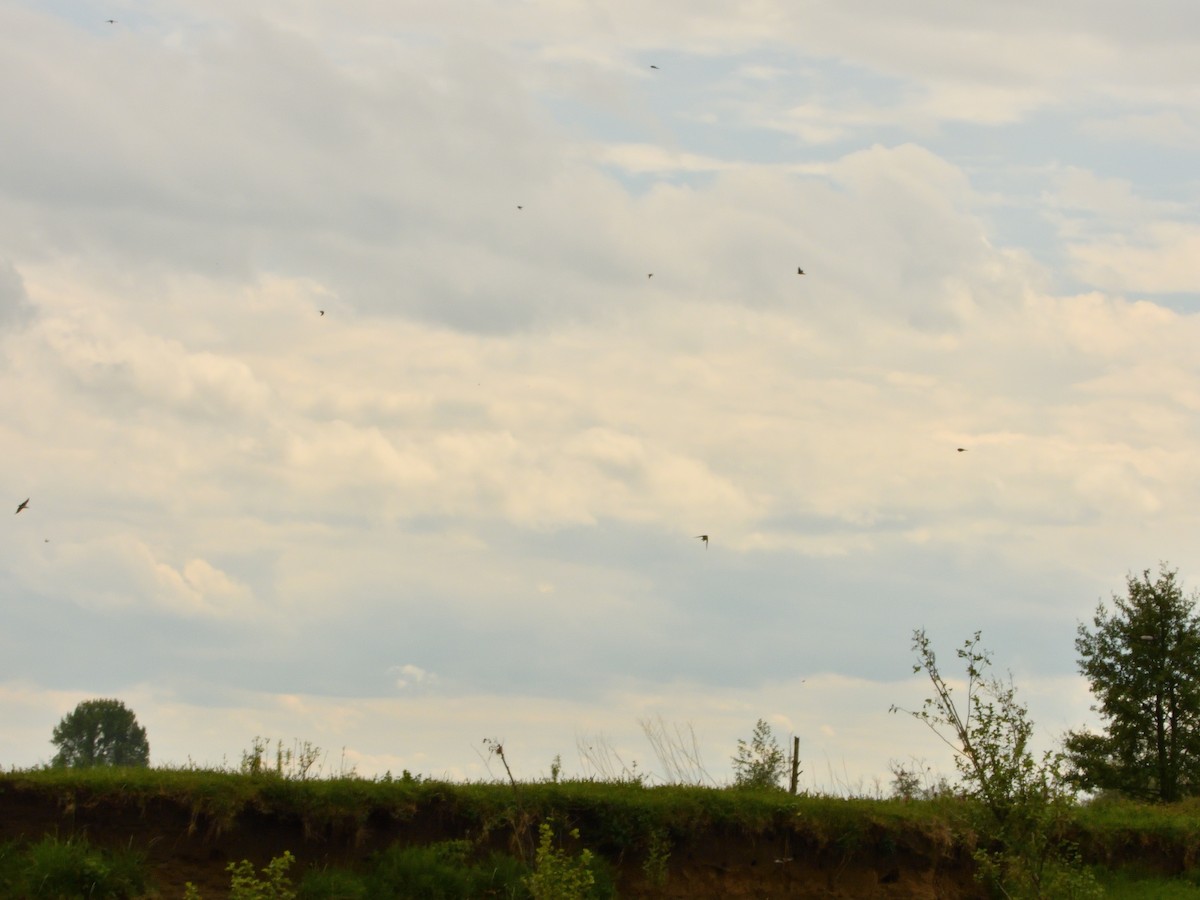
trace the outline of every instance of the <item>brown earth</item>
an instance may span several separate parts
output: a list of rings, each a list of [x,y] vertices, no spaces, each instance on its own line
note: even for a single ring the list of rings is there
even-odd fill
[[[196,884],[206,900],[228,898],[228,863],[246,858],[259,867],[288,849],[299,861],[294,876],[303,868],[329,866],[352,868],[363,863],[371,853],[396,842],[410,844],[477,836],[452,813],[431,809],[404,823],[382,813],[341,827],[326,825],[316,833],[300,819],[245,809],[224,827],[173,799],[155,798],[129,803],[108,794],[89,797],[79,792],[52,793],[9,784],[0,791],[0,841],[85,836],[94,846],[133,848],[145,855],[158,896],[165,900],[182,900],[186,881]],[[621,897],[664,898],[831,898],[921,900],[977,897],[967,860],[954,858],[915,833],[899,840],[866,841],[867,849],[848,850],[804,842],[796,836],[717,834],[672,849],[667,888],[654,889],[645,882],[640,861],[620,848],[595,848],[615,865]],[[502,836],[490,842],[503,849]]]

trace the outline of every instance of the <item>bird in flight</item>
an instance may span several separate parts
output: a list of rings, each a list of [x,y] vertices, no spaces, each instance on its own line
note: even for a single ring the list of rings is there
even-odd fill
[[[16,510],[17,515],[18,514],[29,506],[30,501],[28,497],[27,499],[20,503]]]
[[[654,277],[653,276],[653,273],[649,273],[647,277],[650,278]]]
[[[520,210],[524,209],[523,208],[523,206],[521,205],[517,205],[517,209]]]
[[[111,25],[116,24],[116,20],[114,19],[107,19],[106,22]]]
[[[656,65],[651,64],[650,67],[650,68],[658,70],[656,69],[660,68]]]
[[[798,271],[797,269],[799,275],[804,275],[805,273],[802,268],[798,267]]]
[[[319,314],[320,316],[324,316],[325,315],[325,311],[323,310],[319,310]]]
[[[962,452],[967,452],[967,448],[959,447],[958,446],[957,451],[957,452],[961,453]]]
[[[709,542],[709,535],[705,534],[694,536],[698,539],[702,540],[706,548],[706,550]]]

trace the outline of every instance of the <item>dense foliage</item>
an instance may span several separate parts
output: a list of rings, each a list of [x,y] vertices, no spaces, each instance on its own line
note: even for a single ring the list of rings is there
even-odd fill
[[[137,853],[129,850],[107,851],[92,847],[85,839],[61,839],[46,837],[34,843],[24,845],[14,842],[0,843],[0,897],[27,900],[61,900],[65,898],[85,897],[97,900],[128,900],[144,896],[149,885],[143,858]]]
[[[563,823],[540,855],[549,866],[541,883],[587,880],[578,867],[587,849],[593,896],[613,896],[614,883],[632,879],[646,890],[680,893],[680,881],[698,866],[711,874],[707,860],[713,846],[773,848],[789,842],[797,864],[837,873],[902,853],[915,865],[921,859],[942,878],[970,877],[972,853],[991,845],[979,825],[990,814],[980,802],[957,794],[922,800],[823,796],[682,786],[652,787],[591,781],[521,782],[521,804],[529,820],[516,816],[510,783],[449,783],[415,777],[303,779],[205,769],[48,769],[0,774],[0,810],[43,805],[57,816],[62,797],[72,797],[112,823],[122,818],[105,811],[174,810],[172,820],[197,823],[197,836],[181,840],[188,847],[203,834],[251,835],[268,820],[294,828],[292,879],[297,900],[438,897],[529,897],[534,867],[512,853],[511,828],[527,820],[542,839],[541,823]],[[1107,799],[1063,806],[1062,832],[1045,832],[1057,850],[1069,836],[1101,882],[1120,885],[1110,896],[1180,897],[1200,875],[1194,850],[1199,800],[1161,806]],[[110,887],[109,893],[48,895],[139,897],[152,869],[130,864],[129,848],[160,853],[174,841],[155,838],[152,849],[109,827],[105,842],[123,852],[84,850],[66,834],[38,850],[35,869],[28,848],[0,846],[0,898],[46,896],[30,892],[30,879],[62,886],[80,873]],[[412,845],[396,842],[367,855],[357,847],[339,861],[329,858],[339,833],[351,848],[355,832],[366,822],[395,822],[401,834],[420,833],[433,843]],[[253,874],[242,864],[238,881],[246,890],[288,890],[270,865]],[[1084,896],[1059,880],[1057,897]],[[1131,864],[1139,866],[1117,879],[1113,872]],[[7,893],[4,885],[26,885]]]
[[[1093,619],[1093,631],[1080,624],[1076,641],[1080,672],[1088,678],[1106,726],[1103,733],[1071,732],[1064,741],[1076,784],[1086,789],[1114,790],[1131,797],[1169,802],[1200,792],[1200,678],[1200,619],[1194,611],[1196,596],[1185,597],[1173,571],[1163,566],[1153,582],[1147,569],[1140,578],[1128,577],[1126,597],[1114,596],[1114,613],[1100,603]]]
[[[86,768],[96,766],[149,766],[149,746],[145,729],[138,724],[135,715],[121,701],[113,699],[97,699],[80,702],[73,711],[65,716],[54,729],[51,742],[59,749],[51,763],[57,767]]]

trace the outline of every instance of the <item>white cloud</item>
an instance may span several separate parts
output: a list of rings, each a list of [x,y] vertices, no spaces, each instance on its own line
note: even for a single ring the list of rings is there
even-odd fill
[[[407,688],[431,684],[437,680],[435,675],[413,664],[406,664],[390,667],[388,672],[395,677],[395,685],[397,689],[403,690]]]
[[[1108,140],[1155,143],[1185,149],[1194,149],[1200,142],[1200,129],[1190,114],[1189,107],[1179,109],[1168,109],[1146,114],[1128,113],[1115,115],[1105,118],[1090,118],[1081,123],[1081,128],[1085,134]]]
[[[247,618],[256,613],[255,599],[249,589],[204,558],[188,558],[173,566],[143,540],[128,534],[86,538],[60,537],[43,541],[37,553],[28,558],[20,573],[30,586],[58,601],[107,612],[160,613],[184,617]],[[38,534],[56,530],[56,526],[42,524]]]
[[[1200,227],[1191,222],[1159,222],[1148,225],[1134,243],[1126,237],[1109,237],[1069,247],[1069,254],[1079,277],[1090,283],[1118,292],[1160,293],[1195,292],[1194,261],[1200,248]]]
[[[4,335],[0,424],[10,497],[34,499],[0,547],[23,643],[4,656],[0,708],[59,710],[75,684],[129,692],[154,720],[155,759],[219,758],[265,733],[342,747],[360,768],[483,777],[480,738],[503,738],[522,774],[536,774],[579,733],[602,731],[645,762],[638,715],[693,722],[720,767],[760,715],[797,731],[823,785],[887,776],[880,746],[905,759],[920,743],[880,711],[896,699],[910,625],[995,630],[999,650],[1028,654],[1030,682],[1044,685],[1070,671],[1075,620],[1128,569],[1165,557],[1189,571],[1196,476],[1196,317],[1143,299],[1159,292],[1192,293],[1196,198],[1183,177],[1196,50],[1186,28],[1124,14],[1115,4],[983,6],[759,3],[734,15],[716,6],[471,3],[455,9],[361,1],[322,7],[155,4],[110,31],[30,6],[0,10],[0,74],[23,89],[0,97],[10,134],[0,171],[0,305],[28,315]],[[1127,161],[1096,143],[1097,123],[1141,124],[1163,140],[1121,142]],[[809,671],[808,681],[779,680],[780,659]]]

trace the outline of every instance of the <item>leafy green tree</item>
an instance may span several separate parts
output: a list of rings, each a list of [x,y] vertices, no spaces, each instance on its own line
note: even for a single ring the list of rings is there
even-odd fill
[[[965,795],[978,803],[975,827],[983,839],[974,855],[978,878],[999,896],[1014,898],[1081,898],[1099,896],[1099,889],[1089,872],[1080,866],[1065,837],[1073,794],[1062,770],[1062,754],[1046,751],[1039,760],[1028,746],[1034,730],[1026,706],[1018,701],[1012,678],[1002,679],[991,674],[991,654],[980,647],[981,633],[977,631],[955,653],[966,669],[965,689],[959,697],[939,666],[935,652],[924,630],[914,631],[913,648],[918,658],[912,672],[928,674],[934,694],[917,711],[892,705],[890,712],[905,712],[928,726],[953,751]]]
[[[1195,612],[1196,596],[1185,597],[1173,571],[1164,564],[1153,582],[1149,570],[1127,578],[1127,597],[1113,596],[1114,612],[1099,603],[1091,631],[1081,622],[1076,638],[1080,672],[1089,679],[1097,704],[1092,707],[1105,721],[1104,733],[1081,731],[1068,733],[1064,745],[1073,767],[1072,778],[1084,789],[1114,790],[1132,797],[1170,802],[1200,792],[1200,680],[1200,621]]]
[[[750,743],[739,739],[737,753],[732,759],[734,772],[735,787],[764,789],[781,788],[787,769],[787,759],[775,738],[769,724],[761,718],[757,721]]]
[[[149,746],[145,729],[138,724],[135,715],[121,701],[113,699],[97,699],[82,702],[55,727],[51,741],[59,749],[52,761],[52,766],[82,768],[97,766],[137,766],[144,767],[149,765]]]

